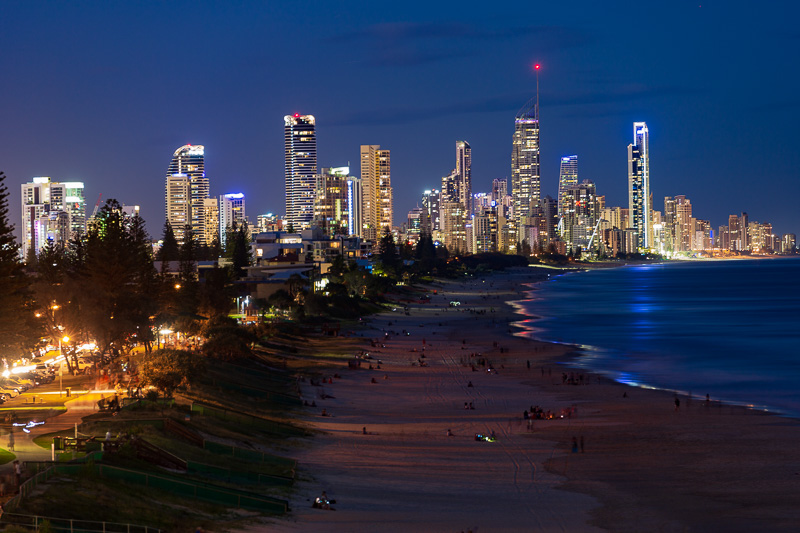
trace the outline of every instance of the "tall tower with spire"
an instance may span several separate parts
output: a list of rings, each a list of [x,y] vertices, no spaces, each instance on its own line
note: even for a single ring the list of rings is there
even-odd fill
[[[532,98],[520,109],[515,118],[515,126],[512,145],[511,178],[514,218],[517,234],[517,238],[524,233],[522,229],[531,213],[531,203],[539,200],[541,196],[540,189],[540,155],[539,132],[539,103],[538,76],[539,64],[535,68],[537,75],[537,89],[536,96]]]

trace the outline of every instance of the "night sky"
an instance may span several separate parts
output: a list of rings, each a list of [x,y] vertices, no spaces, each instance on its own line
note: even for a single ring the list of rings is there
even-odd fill
[[[514,114],[536,91],[533,63],[540,63],[541,147],[542,191],[555,197],[560,155],[579,155],[579,179],[592,179],[609,206],[627,207],[627,146],[632,140],[632,122],[647,121],[650,133],[651,179],[655,210],[663,210],[663,196],[684,194],[691,199],[695,217],[710,220],[715,230],[732,213],[748,212],[752,221],[771,222],[776,233],[800,233],[798,132],[800,4],[793,2],[694,1],[634,2],[229,2],[1,1],[0,6],[0,164],[10,191],[11,223],[20,226],[20,185],[35,176],[86,183],[87,214],[100,195],[140,206],[151,235],[160,237],[164,220],[164,179],[173,151],[184,143],[204,144],[212,197],[231,192],[245,192],[249,218],[265,212],[284,213],[283,116],[295,112],[317,117],[318,167],[351,165],[351,173],[358,176],[359,144],[376,144],[391,150],[396,224],[402,223],[424,189],[436,187],[455,165],[455,141],[465,139],[473,146],[473,192],[490,191],[491,179],[509,177]]]

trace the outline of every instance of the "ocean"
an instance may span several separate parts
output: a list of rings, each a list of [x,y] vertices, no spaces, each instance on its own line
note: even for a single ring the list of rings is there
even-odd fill
[[[572,344],[580,347],[574,364],[631,385],[672,390],[702,398],[709,394],[712,399],[773,411],[789,416],[800,417],[800,258],[679,261],[656,264],[645,264],[564,274],[534,286],[525,299],[514,303],[527,318],[517,323],[531,336],[543,340]]]

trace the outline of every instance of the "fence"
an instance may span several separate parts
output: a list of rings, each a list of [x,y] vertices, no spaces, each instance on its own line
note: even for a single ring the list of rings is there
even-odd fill
[[[265,463],[271,463],[285,468],[291,471],[292,476],[294,476],[297,464],[296,460],[277,456],[254,450],[236,447],[211,441],[205,440],[203,445],[204,449],[216,454],[223,455],[229,455],[233,457],[247,461]]]
[[[120,523],[82,520],[11,513],[5,512],[0,519],[0,523],[28,528],[37,531],[46,524],[50,525],[48,531],[55,533],[161,533],[161,529],[145,526]]]
[[[204,404],[197,402],[193,402],[191,406],[191,411],[200,414],[233,421],[244,424],[275,434],[287,437],[301,437],[307,434],[305,430],[291,425],[246,414]]]
[[[192,474],[200,474],[212,477],[216,479],[230,483],[253,484],[257,484],[273,486],[291,486],[294,481],[293,477],[266,474],[252,471],[244,471],[221,467],[191,461],[187,461],[187,471]]]

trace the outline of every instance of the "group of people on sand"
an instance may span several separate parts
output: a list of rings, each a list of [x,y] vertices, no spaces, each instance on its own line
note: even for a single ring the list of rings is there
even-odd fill
[[[570,418],[577,412],[577,407],[573,406],[562,409],[559,415],[557,415],[550,410],[545,410],[538,405],[536,406],[531,406],[529,410],[523,411],[523,419],[528,420],[548,420],[558,418]]]

